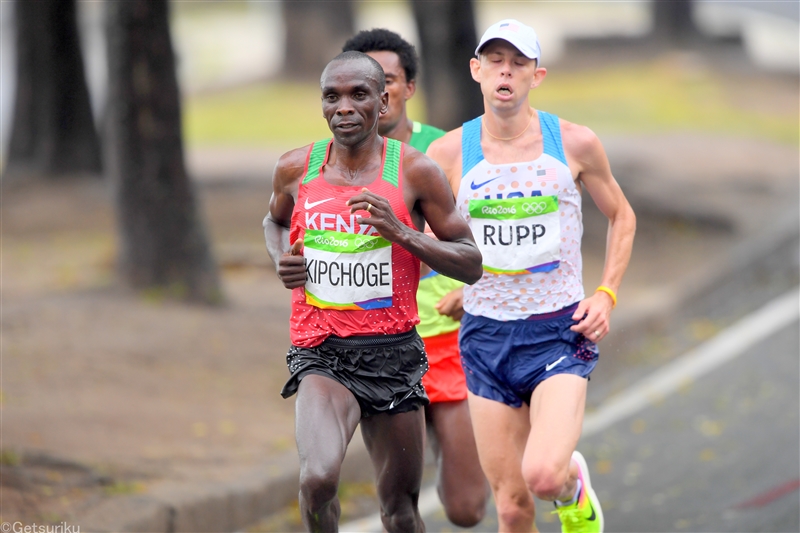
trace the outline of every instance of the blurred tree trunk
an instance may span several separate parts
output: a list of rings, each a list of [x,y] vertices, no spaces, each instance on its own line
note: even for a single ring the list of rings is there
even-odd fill
[[[98,138],[93,119],[78,35],[74,0],[41,0],[37,1],[16,1],[15,6],[17,38],[16,49],[17,86],[6,170],[6,176],[31,174],[46,177],[64,174],[101,173],[101,159]]]
[[[472,0],[412,0],[412,6],[421,43],[421,57],[427,114],[427,122],[446,130],[458,127],[464,122],[484,113],[483,100],[479,85],[472,79],[469,68],[469,60],[473,57],[477,42],[473,4]]]
[[[121,239],[119,265],[124,280],[134,288],[153,290],[171,297],[212,303],[221,299],[216,265],[212,257],[192,186],[185,168],[182,139],[180,100],[169,28],[167,0],[127,0],[107,3],[107,23],[109,86],[107,138],[107,168],[115,186],[117,216]]]
[[[653,0],[654,35],[657,40],[675,45],[690,44],[699,40],[702,36],[692,18],[692,0]]]
[[[354,6],[352,0],[284,0],[282,4],[285,27],[285,48],[284,73],[290,77],[303,80],[319,80],[322,70],[328,62],[340,53],[345,41],[354,34]]]

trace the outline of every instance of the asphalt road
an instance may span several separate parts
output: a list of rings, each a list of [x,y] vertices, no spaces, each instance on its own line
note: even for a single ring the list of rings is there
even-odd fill
[[[786,317],[786,307],[758,317],[749,315],[667,369],[661,369],[647,387],[629,390],[630,396],[618,406],[604,404],[587,422],[579,447],[589,464],[595,489],[603,505],[607,532],[713,531],[718,532],[800,532],[800,393],[797,386],[800,375],[800,325],[797,318],[798,301],[796,288],[788,300],[791,317]],[[470,531],[497,531],[496,512],[492,506],[482,524],[468,531],[449,525],[430,487],[423,491],[420,505],[429,532]],[[556,516],[551,514],[552,504],[538,501],[537,525],[543,533],[561,531]],[[358,524],[344,524],[340,531],[370,531],[369,519]]]

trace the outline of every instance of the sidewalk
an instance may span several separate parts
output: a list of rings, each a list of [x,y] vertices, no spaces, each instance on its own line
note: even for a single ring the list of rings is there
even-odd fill
[[[83,183],[6,189],[3,199],[3,389],[2,520],[69,522],[86,531],[233,531],[289,504],[297,495],[297,461],[293,437],[293,402],[278,395],[286,375],[284,357],[288,344],[288,292],[279,285],[264,251],[260,225],[269,197],[268,172],[276,155],[218,153],[218,174],[210,163],[198,166],[208,173],[197,176],[217,255],[222,263],[227,306],[215,310],[133,297],[111,284],[114,245],[113,216],[103,185]],[[608,356],[623,350],[625,336],[662,317],[679,311],[683,303],[732,271],[769,252],[759,247],[769,232],[782,231],[785,239],[797,240],[798,148],[747,141],[678,136],[603,139],[616,175],[639,217],[636,247],[611,326],[617,332],[600,347]],[[602,270],[605,222],[587,199],[585,221],[585,286],[592,291]],[[372,477],[360,438],[354,438],[342,479],[367,481]],[[617,367],[609,356],[606,368],[591,384],[598,391],[613,392]]]

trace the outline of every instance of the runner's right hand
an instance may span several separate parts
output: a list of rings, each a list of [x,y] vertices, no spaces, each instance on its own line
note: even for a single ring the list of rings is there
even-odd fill
[[[297,239],[291,248],[289,252],[283,254],[280,258],[277,270],[278,277],[283,283],[286,288],[291,289],[304,286],[306,281],[306,276],[305,259],[302,254],[302,239]]]

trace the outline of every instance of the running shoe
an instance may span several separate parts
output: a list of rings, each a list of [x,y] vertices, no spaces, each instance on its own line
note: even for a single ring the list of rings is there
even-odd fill
[[[562,533],[602,533],[604,529],[604,521],[600,503],[591,485],[588,466],[580,451],[573,451],[572,458],[578,466],[578,475],[582,485],[580,493],[575,503],[563,507],[556,505],[556,512],[559,516],[562,527]]]

